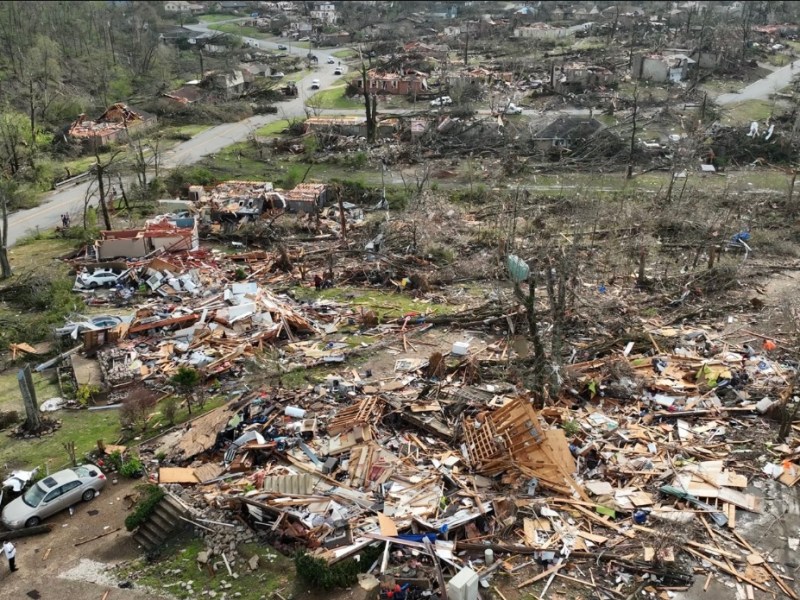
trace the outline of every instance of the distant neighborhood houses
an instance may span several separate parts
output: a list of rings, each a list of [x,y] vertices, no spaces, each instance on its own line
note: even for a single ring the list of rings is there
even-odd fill
[[[203,4],[194,3],[181,0],[175,0],[164,3],[164,8],[165,12],[170,13],[200,14],[206,11],[206,6]]]

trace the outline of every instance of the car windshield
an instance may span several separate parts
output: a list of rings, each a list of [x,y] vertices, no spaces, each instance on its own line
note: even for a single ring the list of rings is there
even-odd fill
[[[46,492],[38,483],[33,486],[22,496],[23,502],[29,506],[34,508],[38,507],[42,499],[45,496]]]
[[[80,478],[92,477],[97,475],[96,470],[86,466],[79,466],[72,469],[73,472]]]

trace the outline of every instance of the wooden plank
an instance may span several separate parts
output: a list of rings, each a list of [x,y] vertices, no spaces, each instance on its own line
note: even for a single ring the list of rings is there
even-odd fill
[[[549,569],[539,574],[534,577],[523,582],[517,586],[517,589],[520,589],[538,581],[558,572],[561,568],[567,564],[566,562],[562,562],[557,564]]]
[[[533,546],[536,542],[536,535],[534,521],[529,518],[524,518],[523,524],[524,532],[525,544],[528,546]]]
[[[730,488],[721,487],[718,491],[717,498],[724,502],[729,503],[751,512],[761,513],[763,510],[763,499],[750,494],[746,494]]]
[[[570,503],[574,509],[586,516],[597,523],[629,538],[633,538],[636,536],[632,531],[623,529],[614,523],[606,520],[594,513],[578,505]]]

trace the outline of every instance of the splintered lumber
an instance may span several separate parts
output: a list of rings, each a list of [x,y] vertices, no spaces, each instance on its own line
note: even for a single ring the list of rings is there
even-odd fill
[[[574,509],[595,522],[601,525],[625,536],[629,538],[635,537],[635,535],[632,531],[623,529],[614,523],[607,520],[581,506],[569,501],[563,500],[565,502],[569,503]]]
[[[696,550],[686,547],[686,551],[696,556],[696,557],[706,561],[738,579],[740,581],[752,585],[758,589],[765,592],[769,592],[769,589],[732,568],[727,564],[712,558]]]
[[[466,422],[464,431],[470,462],[479,473],[492,477],[515,467],[528,477],[535,477],[570,495],[574,492],[588,502],[588,497],[582,487],[571,477],[577,468],[563,431],[559,429],[541,430],[538,416],[529,402],[522,398],[516,398],[488,415],[481,427],[475,427],[475,422]]]
[[[517,586],[517,589],[520,589],[538,581],[547,577],[551,575],[555,575],[559,570],[567,564],[566,562],[560,562],[554,566],[531,578],[521,583]]]

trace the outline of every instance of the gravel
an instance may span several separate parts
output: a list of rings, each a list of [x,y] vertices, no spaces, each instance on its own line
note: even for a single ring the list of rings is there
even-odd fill
[[[83,558],[74,568],[60,574],[61,578],[77,581],[84,581],[107,586],[117,586],[118,580],[114,575],[108,564]]]

